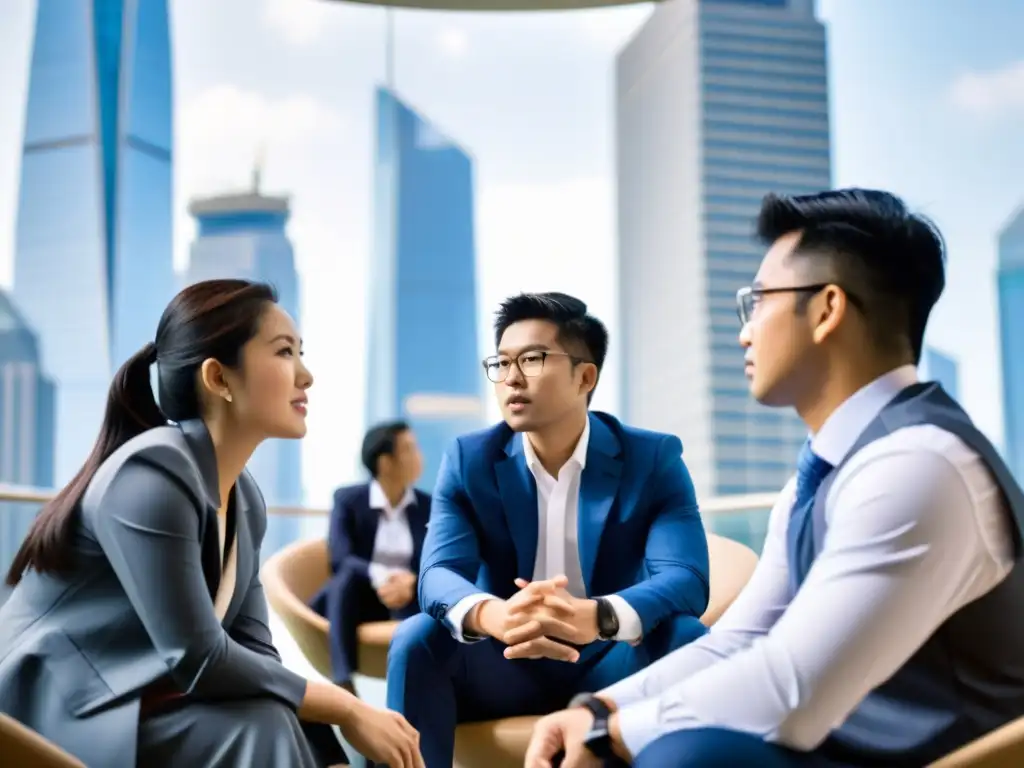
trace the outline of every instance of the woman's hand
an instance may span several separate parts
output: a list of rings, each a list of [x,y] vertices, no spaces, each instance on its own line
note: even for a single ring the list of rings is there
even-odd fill
[[[419,734],[401,714],[390,710],[377,708],[360,701],[350,708],[343,722],[338,724],[347,741],[364,756],[375,763],[384,764],[392,768],[426,768],[419,747]]]

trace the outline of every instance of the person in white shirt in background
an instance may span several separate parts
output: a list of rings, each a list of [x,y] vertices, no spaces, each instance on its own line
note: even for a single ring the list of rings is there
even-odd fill
[[[798,197],[765,197],[757,232],[768,248],[754,283],[737,294],[746,373],[754,399],[773,407],[794,407],[812,434],[799,457],[797,477],[783,489],[773,510],[761,560],[746,589],[705,637],[537,724],[526,761],[527,768],[579,768],[601,764],[589,745],[605,738],[620,761],[647,768],[706,766],[922,766],[1024,714],[1024,569],[1018,568],[1024,495],[991,444],[938,384],[918,382],[916,372],[928,316],[944,287],[944,247],[939,230],[888,193],[855,189]]]
[[[430,495],[413,488],[422,473],[422,456],[410,426],[401,420],[374,425],[365,435],[361,455],[363,463],[371,477],[370,482],[338,489],[335,493],[329,528],[328,544],[332,577],[311,602],[311,607],[329,620],[330,628],[330,650],[334,682],[353,692],[351,675],[357,664],[357,626],[367,622],[407,618],[417,613],[416,588],[420,557],[430,511]]]

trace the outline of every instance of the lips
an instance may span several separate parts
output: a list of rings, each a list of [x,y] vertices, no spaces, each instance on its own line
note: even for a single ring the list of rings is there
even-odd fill
[[[513,395],[506,400],[506,404],[510,406],[516,406],[514,405],[522,406],[530,403],[530,400],[524,396],[520,395]]]
[[[304,397],[292,401],[291,404],[293,408],[303,414],[307,412],[308,399]]]

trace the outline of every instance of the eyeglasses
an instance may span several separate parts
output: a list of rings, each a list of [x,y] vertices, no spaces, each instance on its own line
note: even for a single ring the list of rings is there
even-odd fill
[[[803,293],[814,294],[835,283],[831,282],[799,286],[772,288],[762,288],[750,286],[739,289],[736,295],[737,311],[741,325],[746,325],[750,322],[757,307],[762,297],[766,295],[781,293]],[[863,305],[856,296],[843,289],[849,302],[861,310]]]
[[[486,358],[483,362],[483,366],[488,379],[494,383],[500,383],[506,380],[514,363],[524,377],[536,377],[542,373],[545,360],[550,356],[556,356],[567,357],[574,365],[591,361],[578,357],[566,352],[543,350],[530,350],[522,353],[513,359],[507,356],[497,355]]]

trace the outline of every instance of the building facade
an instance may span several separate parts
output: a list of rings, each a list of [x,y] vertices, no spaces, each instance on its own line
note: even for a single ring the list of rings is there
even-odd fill
[[[227,278],[244,279],[269,283],[276,289],[280,306],[299,323],[301,315],[299,282],[293,248],[286,231],[291,209],[288,198],[261,194],[257,170],[250,191],[192,200],[188,209],[196,222],[197,234],[190,250],[190,260],[184,279],[186,285],[209,279]],[[258,447],[248,466],[269,505],[298,506],[303,504],[301,440],[267,440]],[[262,552],[265,557],[301,535],[301,521],[298,517],[270,516]]]
[[[62,426],[57,444],[56,483],[67,481],[82,464],[97,434],[111,373],[154,335],[160,314],[173,294],[172,237],[172,92],[169,23],[166,0],[85,0],[73,3],[39,2],[31,57],[14,253],[14,294],[17,305],[39,337],[45,367],[58,384],[57,419]]]
[[[919,371],[922,379],[940,382],[943,388],[952,398],[959,400],[960,395],[959,386],[959,365],[956,359],[950,355],[930,346],[926,346],[923,351]]]
[[[481,396],[485,380],[477,335],[477,307],[473,161],[471,156],[388,90],[380,87],[376,93],[376,140],[374,204],[375,227],[370,289],[366,424],[404,417],[413,427],[425,459],[421,487],[432,489],[443,452],[456,436],[480,427],[485,415]]]
[[[1024,335],[1020,332],[1024,325],[1024,207],[1022,207],[999,234],[997,283],[999,310],[999,335],[1002,366],[1002,385],[1004,416],[1004,456],[1018,481],[1024,481]]]
[[[815,17],[812,0],[677,0],[660,5],[616,59],[616,87],[620,328],[623,371],[623,416],[637,426],[671,432],[680,436],[699,497],[779,490],[791,474],[807,430],[790,409],[768,409],[751,400],[744,375],[735,300],[736,290],[752,281],[765,250],[752,236],[761,201],[766,192],[801,194],[818,192],[831,186],[830,132],[825,29]],[[724,517],[722,523],[745,529],[725,532],[755,543],[763,534],[763,515]]]
[[[14,306],[9,294],[0,289],[0,483],[50,489],[54,483],[54,454],[56,433],[54,384],[42,371],[40,350],[37,337]],[[37,506],[2,502],[0,506],[0,568],[6,569],[25,536],[37,511]]]

